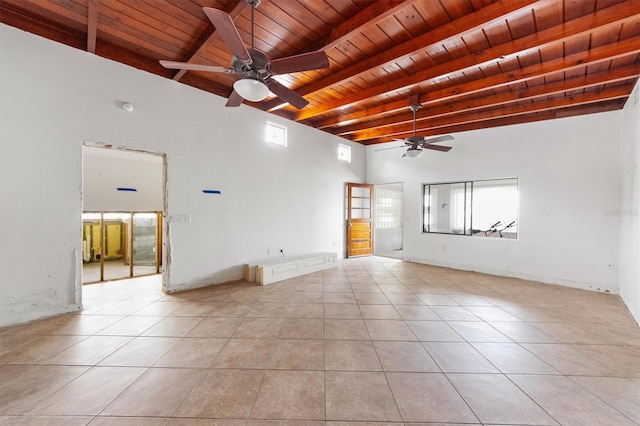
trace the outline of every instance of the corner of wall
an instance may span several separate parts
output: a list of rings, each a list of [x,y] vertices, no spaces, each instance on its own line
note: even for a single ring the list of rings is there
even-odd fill
[[[640,83],[636,83],[635,87],[628,99],[622,112],[621,139],[622,148],[621,155],[622,205],[614,211],[620,218],[620,249],[619,264],[620,272],[619,279],[620,295],[636,322],[640,325],[640,265],[638,261],[640,257],[640,195],[640,174],[638,170],[640,159],[640,103],[637,99],[640,95]]]
[[[476,264],[469,264],[445,262],[413,257],[406,257],[402,260],[423,264],[458,270],[474,272],[493,276],[511,278],[522,280],[533,281],[544,284],[552,285],[613,295],[618,295],[620,290],[616,287],[595,283],[577,281],[541,275],[526,273],[522,273],[506,270],[486,267]]]
[[[46,301],[42,303],[42,297],[35,298],[37,299],[16,301],[10,304],[2,304],[0,307],[0,327],[5,327],[27,323],[67,313],[77,312],[82,310],[81,304],[73,304],[62,306],[52,306]],[[49,305],[48,308],[43,309],[43,305]],[[37,309],[30,308],[34,305]]]

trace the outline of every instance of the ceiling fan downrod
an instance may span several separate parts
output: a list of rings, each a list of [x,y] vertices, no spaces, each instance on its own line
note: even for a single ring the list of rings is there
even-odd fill
[[[256,7],[260,4],[261,0],[246,0],[246,2],[250,5],[251,9],[251,51],[255,50],[254,47],[254,12]]]
[[[418,109],[420,109],[420,105],[418,104],[411,104],[410,107],[413,113],[413,135],[415,138],[416,134],[416,114]]]

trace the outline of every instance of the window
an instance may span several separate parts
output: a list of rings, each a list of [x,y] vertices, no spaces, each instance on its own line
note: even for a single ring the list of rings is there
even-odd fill
[[[351,161],[351,147],[346,145],[340,144],[339,143],[338,150],[338,160],[340,160],[345,161],[350,163]]]
[[[425,232],[443,233],[466,234],[470,228],[465,216],[467,197],[467,182],[459,182],[457,183],[449,183],[425,185],[426,210],[425,211]]]
[[[423,224],[423,232],[464,235],[482,237],[517,238],[518,203],[518,179],[514,178],[503,179],[430,184],[425,184],[423,188],[424,194],[423,209],[424,213]]]
[[[351,213],[351,219],[371,219],[372,216],[371,211],[371,204],[372,192],[370,188],[365,186],[352,186],[351,189],[350,199]]]
[[[283,126],[271,122],[267,122],[265,129],[265,141],[271,143],[285,147],[287,146],[287,128]]]
[[[517,179],[501,179],[503,180],[478,181],[473,183],[473,191],[472,195],[473,201],[471,216],[473,219],[473,232],[479,236],[492,236],[516,238],[517,234],[518,202],[518,190]]]

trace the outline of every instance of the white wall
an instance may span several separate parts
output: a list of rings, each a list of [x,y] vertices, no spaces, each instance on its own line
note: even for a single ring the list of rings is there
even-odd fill
[[[165,290],[174,291],[242,278],[242,263],[266,257],[283,248],[286,254],[322,251],[344,252],[344,183],[364,181],[364,147],[352,143],[352,164],[337,161],[337,145],[346,141],[248,107],[224,108],[225,99],[4,26],[0,25],[0,225],[0,326],[80,308],[81,298],[81,199],[82,143],[88,141],[165,154],[167,163],[167,195],[165,253],[169,257],[163,277]],[[281,149],[264,144],[264,123],[268,119],[288,126],[289,148]],[[132,102],[136,109],[130,114],[119,108],[122,101]],[[202,189],[220,189],[221,195],[203,195]]]
[[[618,293],[619,225],[621,220],[605,213],[621,204],[622,194],[620,175],[620,134],[621,112],[607,113],[459,133],[451,144],[454,149],[447,153],[429,151],[417,158],[401,158],[402,150],[376,151],[381,145],[367,148],[367,182],[374,183],[402,180],[404,184],[404,259],[490,273],[531,279],[581,288]],[[519,237],[518,241],[492,238],[487,239],[453,235],[425,234],[421,233],[422,183],[471,180],[518,177],[520,194]]]
[[[622,127],[622,188],[623,192],[622,201],[619,208],[615,208],[613,213],[621,219],[620,238],[620,294],[636,321],[640,324],[640,174],[638,169],[640,162],[640,100],[640,87],[637,83],[623,110]]]
[[[171,291],[240,279],[243,262],[276,254],[282,247],[289,254],[320,250],[344,253],[344,183],[365,181],[365,147],[352,143],[352,164],[336,161],[337,145],[346,141],[244,106],[236,109],[225,108],[222,98],[0,25],[0,316],[0,326],[80,308],[81,298],[82,143],[89,141],[167,155],[167,239],[170,261],[164,274],[165,289]],[[638,320],[640,307],[638,283],[638,106],[629,101],[626,110],[457,134],[450,153],[428,152],[416,159],[401,158],[401,150],[374,152],[379,146],[366,148],[366,180],[371,183],[404,182],[404,259],[620,293]],[[521,209],[518,241],[421,234],[421,183],[508,177],[520,177]],[[289,148],[283,149],[263,143],[263,124],[267,119],[289,126]],[[136,105],[133,114],[121,110],[120,103],[126,100]],[[203,195],[202,189],[219,189],[222,195]]]
[[[83,190],[82,207],[84,211],[97,211],[125,212],[134,211],[141,212],[164,211],[163,157],[158,155],[89,146],[84,146],[83,151],[82,178]],[[117,190],[122,187],[135,189],[135,192]]]

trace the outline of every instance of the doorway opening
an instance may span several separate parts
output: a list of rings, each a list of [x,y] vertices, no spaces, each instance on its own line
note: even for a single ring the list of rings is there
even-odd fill
[[[108,145],[85,143],[83,147],[83,195],[82,240],[83,285],[161,273],[163,265],[163,213],[165,209],[165,178],[166,160],[164,154],[153,153],[113,148]]]
[[[398,183],[375,185],[374,210],[374,254],[378,256],[389,257],[397,259],[403,259],[403,183]]]

